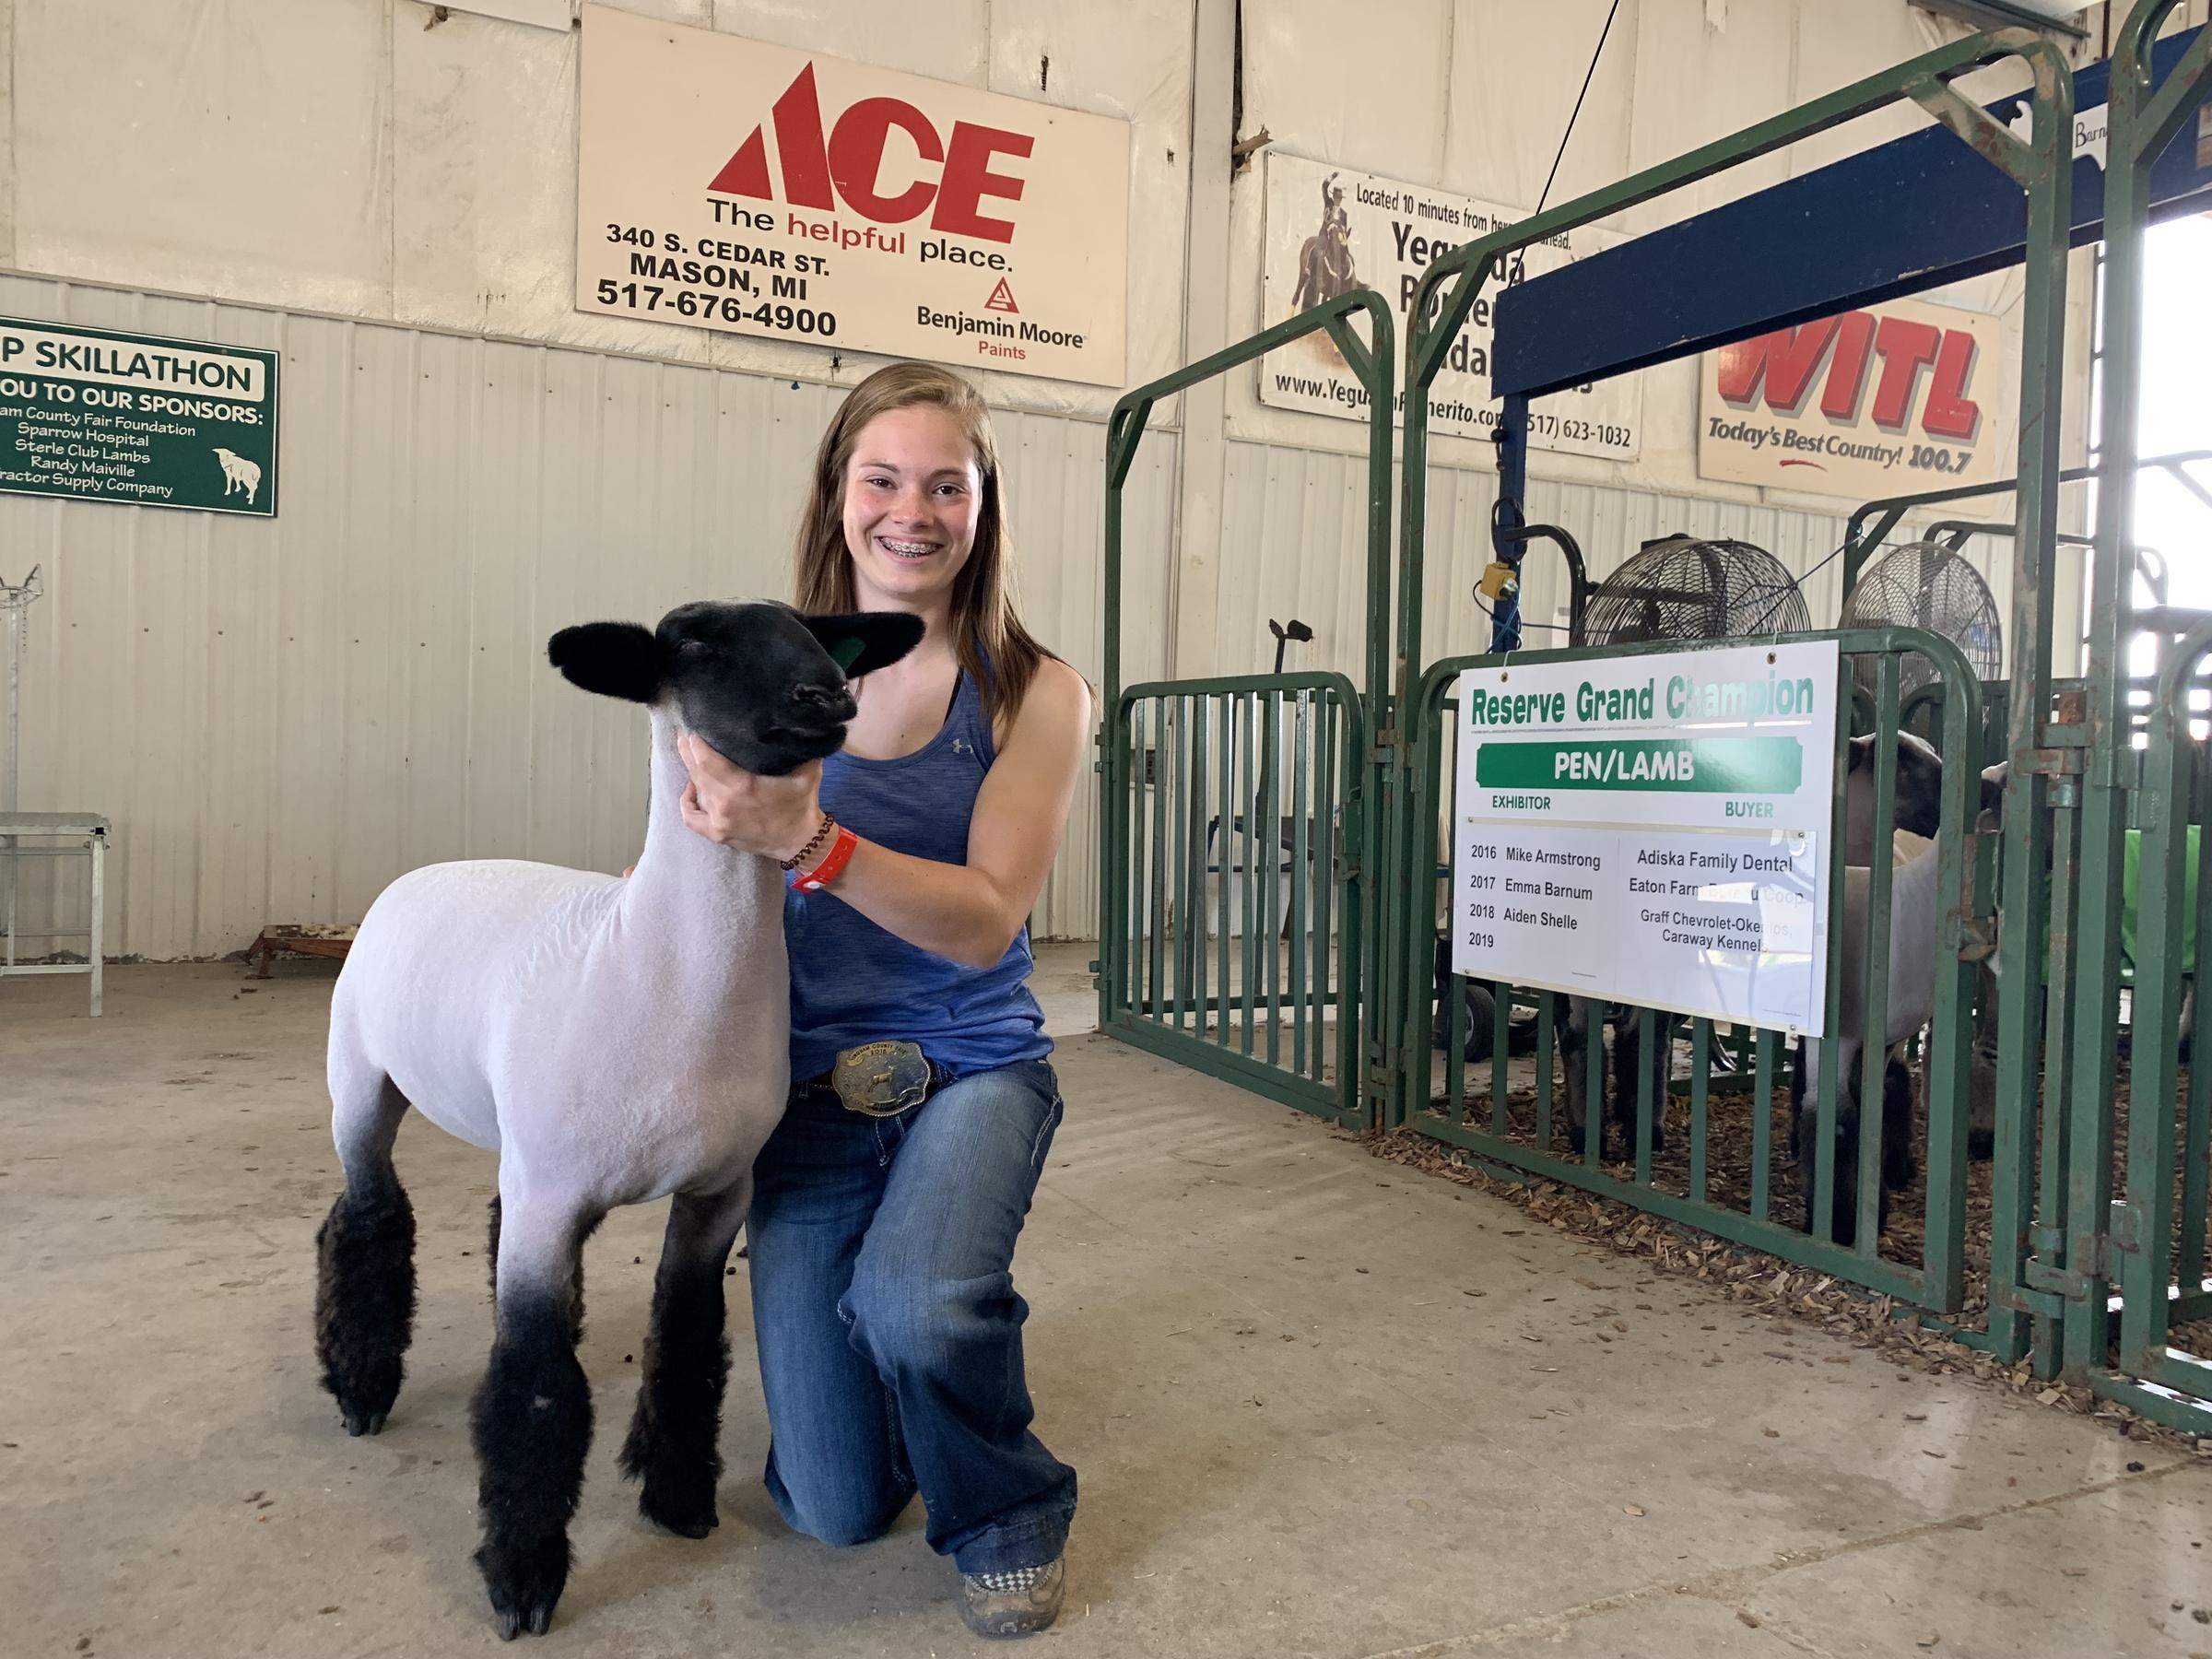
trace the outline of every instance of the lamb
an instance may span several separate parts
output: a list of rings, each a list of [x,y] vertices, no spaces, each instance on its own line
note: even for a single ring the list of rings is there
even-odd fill
[[[593,1421],[589,1391],[574,1351],[582,1321],[581,1246],[609,1208],[672,1196],[636,1410],[621,1458],[647,1519],[692,1539],[716,1526],[717,1434],[729,1357],[724,1333],[724,1265],[747,1211],[753,1159],[783,1112],[788,1093],[788,999],[781,876],[774,863],[714,845],[683,825],[677,734],[687,728],[746,771],[778,775],[836,751],[855,708],[844,679],[899,660],[920,641],[920,620],[894,613],[807,618],[780,605],[704,601],[670,611],[656,629],[605,621],[562,629],[548,642],[551,663],[579,688],[651,706],[651,798],[645,845],[629,880],[515,860],[429,865],[399,877],[370,907],[334,991],[328,1058],[334,1135],[347,1182],[318,1233],[316,1340],[324,1378],[352,1435],[381,1431],[399,1392],[415,1305],[412,1211],[391,1155],[406,1108],[500,1159],[493,1215],[496,1330],[488,1370],[471,1405],[484,1538],[477,1558],[501,1638],[545,1633],[571,1568],[568,1525],[578,1501]]]
[[[1944,907],[1936,889],[1941,849],[1928,841],[1892,871],[1888,995],[1881,1042],[1886,1053],[1880,1212],[1886,1225],[1888,1194],[1910,1184],[1914,1173],[1910,1144],[1912,1094],[1909,1076],[1895,1051],[1929,1021],[1936,982],[1937,930]],[[1864,865],[1848,865],[1838,874],[1844,882],[1837,1032],[1830,1039],[1838,1045],[1833,1227],[1833,1241],[1847,1247],[1856,1242],[1861,1055],[1868,1040],[1865,991],[1872,872]],[[1794,1146],[1805,1197],[1806,1231],[1817,1233],[1815,1173],[1822,1042],[1807,1039],[1799,1043],[1792,1077]]]
[[[1574,1147],[1582,1147],[1587,1119],[1584,1093],[1587,1053],[1594,1030],[1609,1024],[1614,1031],[1609,1078],[1601,1071],[1599,1093],[1625,1143],[1633,1137],[1639,1065],[1648,1065],[1653,1076],[1654,1104],[1653,1149],[1663,1149],[1674,1038],[1682,1019],[1662,1012],[1655,1020],[1653,1050],[1647,1057],[1641,1052],[1640,1010],[1627,1005],[1571,996],[1559,1040],[1569,1131]],[[1934,837],[1940,818],[1943,765],[1940,754],[1925,739],[1901,732],[1897,740],[1893,790],[1892,829],[1912,839]],[[1874,799],[1877,737],[1867,735],[1850,739],[1845,781],[1844,865],[1866,865],[1876,841]],[[1475,987],[1469,982],[1470,1008]]]

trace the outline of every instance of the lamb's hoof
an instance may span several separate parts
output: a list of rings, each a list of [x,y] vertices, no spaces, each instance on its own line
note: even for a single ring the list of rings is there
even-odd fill
[[[704,1503],[688,1502],[644,1494],[640,1497],[640,1512],[650,1524],[673,1535],[693,1540],[705,1539],[719,1525],[719,1519],[711,1495]]]
[[[488,1544],[477,1552],[477,1562],[483,1574],[500,1637],[510,1641],[524,1631],[534,1635],[545,1635],[566,1583],[569,1552],[565,1536],[557,1535],[534,1547],[521,1545],[496,1551]]]
[[[548,1630],[552,1608],[550,1605],[539,1605],[526,1613],[519,1609],[499,1610],[496,1616],[498,1632],[501,1640],[511,1641],[526,1630],[532,1635],[545,1635]]]
[[[349,1436],[375,1435],[380,1433],[387,1420],[387,1413],[383,1411],[360,1412],[347,1410],[344,1415],[345,1426]]]

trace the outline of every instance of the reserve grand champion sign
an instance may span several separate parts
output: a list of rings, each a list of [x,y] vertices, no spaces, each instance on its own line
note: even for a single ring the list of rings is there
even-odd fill
[[[0,492],[274,517],[276,510],[277,353],[19,319],[0,319]]]
[[[1833,641],[1470,669],[1459,677],[1453,856],[1453,971],[1772,1029],[1822,1034],[1839,647]]]
[[[579,177],[578,309],[809,344],[1115,386],[1124,382],[1129,133],[1127,123],[585,6]]]
[[[1428,265],[1452,249],[1528,216],[1515,209],[1268,151],[1263,325],[1272,325],[1356,287],[1372,287],[1394,304],[1402,344],[1416,286]],[[1632,374],[1535,400],[1531,406],[1530,447],[1610,459],[1632,459],[1640,453],[1641,384]],[[1492,436],[1500,406],[1489,396],[1492,300],[1511,272],[1495,274],[1480,293],[1430,391],[1431,431],[1480,438]],[[1365,392],[1325,335],[1315,333],[1271,352],[1259,364],[1259,399],[1270,406],[1365,420]],[[1535,276],[1624,239],[1583,227],[1522,251],[1522,275]]]
[[[1895,301],[1783,329],[1703,355],[1698,468],[1703,477],[1869,499],[1996,480],[2008,464],[2006,435],[1994,429],[1993,400],[2006,354],[2003,321],[1987,314],[1912,301]]]

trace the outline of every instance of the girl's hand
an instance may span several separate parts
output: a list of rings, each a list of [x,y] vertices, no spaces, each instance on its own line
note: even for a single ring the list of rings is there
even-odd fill
[[[782,861],[799,853],[819,829],[822,814],[818,802],[820,762],[812,762],[785,776],[771,777],[743,772],[698,737],[688,732],[679,735],[677,747],[691,780],[681,801],[685,825],[707,839],[744,852]]]

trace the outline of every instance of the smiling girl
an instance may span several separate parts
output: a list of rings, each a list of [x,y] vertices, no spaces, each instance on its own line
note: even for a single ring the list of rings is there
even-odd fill
[[[1063,1599],[1061,1556],[1076,1501],[1077,1477],[1034,1436],[1010,1260],[1063,1108],[1030,975],[1027,921],[1060,844],[1090,730],[1088,687],[1029,635],[1014,611],[1003,480],[986,406],[949,370],[907,362],[877,371],[852,392],[822,437],[797,550],[796,603],[802,611],[906,610],[925,622],[924,643],[900,663],[852,682],[858,707],[842,753],[782,778],[752,777],[688,735],[686,822],[708,838],[782,861],[794,874],[786,911],[792,981],[794,1086],[789,1112],[759,1157],[747,1232],[757,1341],[772,1437],[766,1484],[788,1524],[833,1546],[859,1543],[886,1532],[917,1489],[925,1502],[928,1542],[963,1574],[961,1616],[980,1635],[1021,1636],[1051,1624]]]

